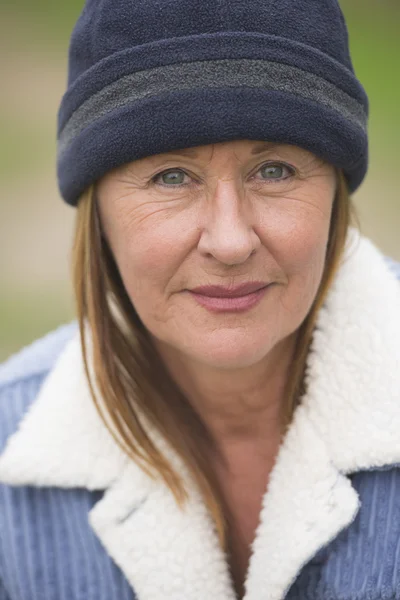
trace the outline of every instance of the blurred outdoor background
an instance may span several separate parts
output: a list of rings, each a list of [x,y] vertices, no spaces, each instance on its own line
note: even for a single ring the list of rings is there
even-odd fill
[[[55,179],[55,143],[56,111],[65,86],[68,39],[84,0],[14,0],[0,3],[0,64],[2,76],[0,105],[0,360],[56,326],[73,318],[73,303],[69,280],[69,254],[72,235],[74,211],[60,200]],[[371,140],[371,163],[369,177],[355,197],[363,233],[369,236],[389,255],[400,260],[400,206],[398,188],[400,181],[400,0],[342,0],[349,27],[352,53],[357,73],[369,93],[371,104],[370,136]]]

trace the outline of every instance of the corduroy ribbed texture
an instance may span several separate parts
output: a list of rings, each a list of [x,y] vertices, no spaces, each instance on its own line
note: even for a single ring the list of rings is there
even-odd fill
[[[84,489],[70,489],[30,487],[13,487],[0,484],[0,600],[135,600],[136,596],[120,570],[107,554],[88,523],[88,513],[104,492],[90,492]],[[35,375],[15,382],[0,391],[0,439],[3,444],[9,432],[16,428],[17,423],[43,382],[44,375]]]
[[[0,600],[137,600],[134,592],[119,569],[108,556],[87,521],[88,512],[101,497],[102,492],[91,492],[81,489],[13,487],[0,484]],[[287,595],[287,600],[394,600],[400,598],[400,468],[354,474],[353,483],[360,495],[362,506],[354,523],[305,566]],[[1,391],[1,405],[0,438],[2,442],[13,429],[42,382],[44,376],[34,376],[11,385]]]

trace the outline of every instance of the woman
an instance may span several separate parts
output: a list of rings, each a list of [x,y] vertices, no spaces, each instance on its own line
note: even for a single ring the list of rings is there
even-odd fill
[[[63,199],[78,207],[73,269],[79,327],[73,324],[50,334],[6,363],[1,372],[0,540],[1,599],[73,599],[274,600],[398,598],[400,587],[400,459],[399,426],[400,289],[393,264],[350,226],[351,194],[361,183],[367,171],[367,98],[351,67],[343,18],[336,0],[317,2],[313,0],[219,3],[88,0],[71,39],[69,86],[60,109],[58,173]]]

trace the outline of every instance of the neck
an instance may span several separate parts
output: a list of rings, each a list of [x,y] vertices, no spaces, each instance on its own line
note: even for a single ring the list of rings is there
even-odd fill
[[[209,365],[196,362],[161,345],[157,345],[162,358],[173,378],[200,416],[212,435],[223,457],[230,463],[238,464],[237,456],[255,452],[261,459],[269,457],[279,444],[282,432],[285,392],[291,360],[293,355],[295,337],[291,336],[273,348],[262,361],[244,368],[233,370],[218,370]]]

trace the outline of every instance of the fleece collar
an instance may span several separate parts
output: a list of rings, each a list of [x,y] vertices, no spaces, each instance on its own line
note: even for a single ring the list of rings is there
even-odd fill
[[[369,241],[352,231],[348,240],[345,260],[336,277],[324,306],[319,313],[307,367],[308,391],[281,445],[264,499],[246,582],[245,600],[283,600],[291,584],[306,563],[356,517],[359,506],[359,498],[347,475],[356,471],[400,463],[400,286],[381,254]],[[185,510],[180,510],[164,483],[151,480],[137,465],[126,458],[104,426],[92,402],[84,373],[79,341],[76,336],[68,345],[0,457],[0,481],[12,485],[75,487],[106,490],[104,495],[90,511],[88,520],[107,551],[124,573],[140,600],[205,600],[234,600],[235,596],[226,560],[207,512],[183,465],[173,457],[174,463],[188,483],[190,498]]]

